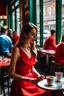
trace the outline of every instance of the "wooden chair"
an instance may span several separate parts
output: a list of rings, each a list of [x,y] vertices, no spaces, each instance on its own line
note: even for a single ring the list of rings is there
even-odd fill
[[[55,75],[55,72],[64,72],[64,64],[59,63],[54,61],[52,61],[51,65],[50,74]]]
[[[9,92],[9,88],[11,88],[11,84],[8,72],[9,68],[10,65],[6,65],[8,66],[2,66],[1,69],[1,84],[2,90],[4,94],[4,96],[6,96],[5,93],[5,88],[7,88],[8,90],[8,96],[9,96]]]

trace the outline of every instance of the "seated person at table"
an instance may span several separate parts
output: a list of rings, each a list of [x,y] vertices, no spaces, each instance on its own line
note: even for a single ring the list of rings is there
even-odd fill
[[[6,57],[8,53],[9,55],[13,46],[12,43],[12,42],[9,36],[7,36],[7,28],[8,27],[4,26],[2,27],[1,28],[0,41],[0,56],[2,56],[2,55]]]
[[[39,88],[38,87],[36,84],[37,84],[37,82],[43,79],[43,76],[38,73],[34,67],[35,63],[36,65],[36,59],[37,53],[36,46],[35,48],[34,43],[37,31],[37,27],[33,24],[29,22],[30,23],[26,23],[23,27],[21,32],[19,41],[17,46],[14,47],[12,55],[11,63],[9,72],[10,76],[14,79],[12,83],[11,91],[10,96],[50,96],[48,95],[47,95],[47,91]]]
[[[62,40],[60,43],[59,45],[58,43],[58,46],[56,50],[55,59],[56,62],[64,64],[64,35],[63,33]]]
[[[18,43],[20,37],[15,30],[14,32],[13,30],[12,38],[12,42],[14,46]]]
[[[7,35],[12,39],[12,31],[13,33],[12,29],[8,29]]]
[[[50,36],[45,40],[44,47],[45,50],[56,50],[57,47],[55,43],[56,31],[54,30],[49,31],[51,32],[51,36]]]

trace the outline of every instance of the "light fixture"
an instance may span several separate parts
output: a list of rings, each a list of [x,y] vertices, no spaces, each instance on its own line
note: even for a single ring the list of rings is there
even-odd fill
[[[2,15],[1,17],[0,15],[0,19],[7,19],[7,16],[6,15]]]
[[[12,7],[12,11],[14,8],[14,4]]]
[[[19,24],[21,23],[19,22],[18,22]]]
[[[2,19],[2,16],[0,16],[0,19]]]

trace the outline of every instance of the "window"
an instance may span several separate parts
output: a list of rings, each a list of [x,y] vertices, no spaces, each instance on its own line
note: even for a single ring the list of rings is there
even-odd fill
[[[15,7],[19,5],[19,0],[15,2]]]
[[[15,12],[12,12],[12,17],[13,21],[12,19],[13,23],[12,21],[13,29],[15,32]]]
[[[20,15],[19,8],[17,8],[16,11],[16,16],[17,24],[16,22],[17,26],[17,34],[20,34]]]
[[[43,13],[44,11],[44,16],[46,16],[46,12],[45,14],[46,10],[45,12],[46,8],[44,6],[44,10]]]
[[[62,32],[64,32],[64,0],[62,0]]]
[[[41,1],[37,0],[37,25],[38,29],[37,36],[37,45],[40,45],[40,2]]]
[[[56,1],[55,0],[49,0],[49,1],[48,0],[45,0],[46,1],[46,3],[44,2],[44,9],[46,7],[46,10],[44,10],[45,12],[44,13],[46,13],[46,15],[44,15],[44,32],[45,32],[46,29],[46,32],[48,32],[47,34],[49,33],[51,29],[56,29],[56,26],[55,25],[56,25],[56,16],[55,16],[56,13],[55,12]],[[43,40],[45,42],[45,40],[49,35],[46,36],[46,38],[45,37],[43,37]],[[43,33],[43,36],[44,36],[45,33]],[[54,1],[52,2],[52,1]],[[47,2],[48,1],[48,2]],[[48,31],[49,31],[49,32]]]
[[[20,34],[20,10],[19,10],[19,0],[17,0],[15,1],[15,0],[12,2],[10,3],[11,12],[10,13],[12,12],[12,16],[11,17],[10,23],[13,23],[9,25],[12,26],[13,31],[16,31],[17,32],[17,34]],[[10,14],[11,15],[11,14]]]
[[[51,7],[48,6],[47,9],[47,16],[50,16],[51,14]]]
[[[55,15],[55,6],[53,6],[52,9],[52,15]]]

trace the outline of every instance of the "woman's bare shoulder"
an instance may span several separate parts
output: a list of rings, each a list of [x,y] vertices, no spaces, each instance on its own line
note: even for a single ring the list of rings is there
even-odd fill
[[[12,54],[17,53],[15,54],[19,54],[19,47],[14,47],[12,53]]]
[[[19,47],[14,47],[13,50],[18,51],[19,51]]]

